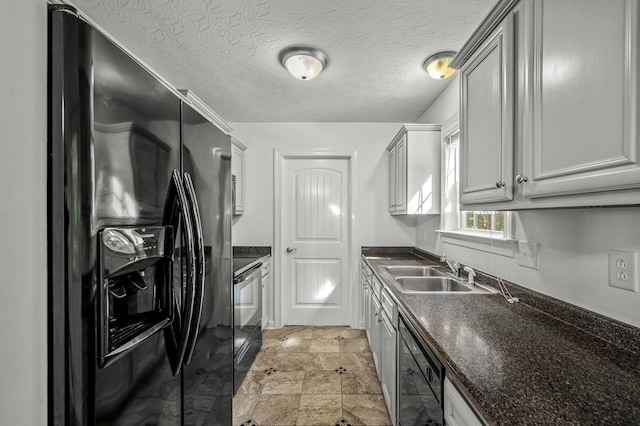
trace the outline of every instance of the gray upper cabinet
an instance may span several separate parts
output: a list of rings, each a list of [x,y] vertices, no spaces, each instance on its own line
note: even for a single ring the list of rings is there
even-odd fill
[[[508,15],[478,49],[461,70],[460,77],[461,82],[460,135],[461,140],[460,173],[460,203],[472,203],[511,200],[513,192],[512,184],[513,154],[513,86],[514,77],[513,18]]]
[[[391,215],[422,214],[440,214],[440,173],[441,151],[440,125],[424,124],[404,124],[387,148],[387,156],[389,168],[389,211]]]
[[[243,215],[245,208],[245,168],[245,155],[246,147],[241,143],[232,137],[231,139],[232,143],[232,193],[233,215]]]
[[[522,193],[525,198],[534,198],[640,187],[640,140],[638,133],[638,57],[640,50],[638,27],[638,1],[570,0],[536,0],[527,3],[527,27],[526,44],[532,107],[527,117],[530,130],[524,136]]]
[[[640,67],[639,1],[635,0],[606,1],[602,0],[504,0],[499,2],[460,52],[452,64],[461,70],[461,156],[460,199],[465,210],[483,209],[508,210],[609,205],[640,204],[640,135],[639,131]]]

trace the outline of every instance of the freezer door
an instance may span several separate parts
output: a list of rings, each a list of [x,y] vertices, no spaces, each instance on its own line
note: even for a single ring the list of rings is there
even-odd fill
[[[192,180],[194,197],[197,201],[201,223],[204,252],[204,265],[202,301],[200,318],[194,325],[195,330],[193,352],[188,364],[183,367],[184,385],[184,412],[185,424],[232,424],[231,400],[233,391],[232,386],[233,365],[232,342],[232,300],[231,191],[231,146],[229,137],[223,133],[188,105],[182,105],[183,175],[188,174]]]

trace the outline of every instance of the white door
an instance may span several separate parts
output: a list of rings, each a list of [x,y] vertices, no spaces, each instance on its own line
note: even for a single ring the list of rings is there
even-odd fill
[[[280,224],[282,235],[282,274],[281,281],[283,325],[348,325],[350,318],[350,290],[348,281],[349,265],[350,208],[349,185],[349,159],[289,158],[283,161],[283,188]]]

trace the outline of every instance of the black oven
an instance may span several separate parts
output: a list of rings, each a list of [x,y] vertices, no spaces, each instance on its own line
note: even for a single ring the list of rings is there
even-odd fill
[[[254,360],[261,347],[262,339],[261,327],[262,311],[262,262],[258,262],[234,278],[234,393],[236,392]]]
[[[414,425],[436,425],[440,426],[444,425],[443,404],[443,394],[444,368],[431,351],[427,348],[421,346],[411,330],[401,316],[399,323],[399,386],[398,399],[399,425],[407,426]]]

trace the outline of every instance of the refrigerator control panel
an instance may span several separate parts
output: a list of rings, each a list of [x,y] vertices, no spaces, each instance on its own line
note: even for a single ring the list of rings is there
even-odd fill
[[[115,253],[133,255],[141,257],[164,255],[167,248],[171,249],[165,242],[167,236],[172,237],[173,233],[171,227],[161,226],[153,226],[155,227],[135,228],[105,228],[102,232],[102,242],[105,248]]]

